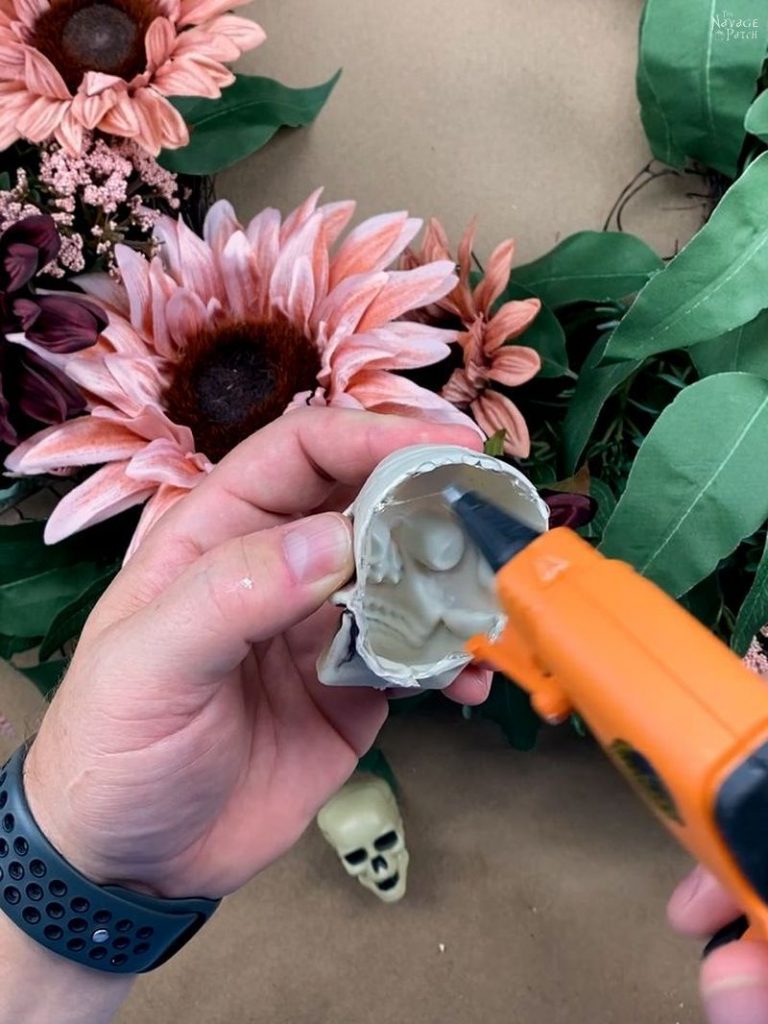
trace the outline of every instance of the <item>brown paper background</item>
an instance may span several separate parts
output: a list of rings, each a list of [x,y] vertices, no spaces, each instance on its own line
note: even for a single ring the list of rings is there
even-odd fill
[[[291,854],[226,903],[205,931],[166,968],[140,982],[119,1020],[125,1024],[400,1024],[694,1024],[700,1020],[695,997],[696,949],[668,934],[664,922],[664,899],[687,863],[590,744],[567,732],[548,736],[539,753],[511,752],[494,726],[463,720],[446,708],[444,716],[397,719],[386,728],[382,742],[400,778],[412,863],[408,898],[398,906],[384,906],[348,879],[314,828]],[[477,213],[481,258],[502,238],[515,235],[520,259],[531,259],[574,230],[599,228],[618,193],[650,158],[637,115],[633,83],[639,0],[296,0],[264,0],[247,10],[268,29],[269,41],[243,62],[244,69],[298,85],[316,84],[344,66],[344,78],[313,128],[280,136],[263,154],[220,176],[219,194],[233,200],[244,218],[267,204],[289,209],[321,183],[329,199],[357,198],[361,216],[405,207],[418,216],[440,216],[453,236]],[[702,211],[686,194],[697,182],[666,178],[643,193],[627,213],[625,225],[669,255],[696,227]],[[33,729],[42,708],[30,685],[7,669],[0,676],[0,706],[20,735]],[[0,739],[8,752],[17,739]]]

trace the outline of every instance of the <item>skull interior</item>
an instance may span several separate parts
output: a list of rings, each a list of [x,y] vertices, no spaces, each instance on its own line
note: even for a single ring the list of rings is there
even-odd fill
[[[395,797],[391,789],[382,778],[355,778],[345,785],[319,812],[317,820],[321,832],[337,853],[347,873],[386,903],[398,902],[405,895],[409,857],[405,844],[403,823]]]
[[[421,446],[399,451],[379,465],[350,511],[355,524],[356,580],[333,598],[344,609],[339,629],[318,663],[318,677],[324,684],[444,688],[470,663],[465,643],[476,634],[497,634],[506,623],[496,595],[494,576],[445,500],[444,489],[449,485],[476,491],[539,532],[547,528],[548,510],[532,484],[516,469],[488,456],[453,446]]]

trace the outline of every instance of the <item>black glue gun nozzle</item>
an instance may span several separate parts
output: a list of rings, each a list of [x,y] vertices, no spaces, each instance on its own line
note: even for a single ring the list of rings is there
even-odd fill
[[[464,491],[453,485],[448,485],[443,491],[446,502],[461,521],[467,533],[484,556],[493,570],[497,572],[541,534],[473,491]]]

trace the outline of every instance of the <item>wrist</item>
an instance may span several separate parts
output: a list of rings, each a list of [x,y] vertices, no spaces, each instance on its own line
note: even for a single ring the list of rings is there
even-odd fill
[[[35,738],[27,754],[24,765],[24,791],[29,807],[38,826],[50,843],[71,865],[92,882],[98,885],[108,884],[113,880],[108,877],[104,867],[88,851],[79,817],[73,809],[71,788],[66,784],[61,785],[61,770],[53,771],[52,758],[47,757],[45,743]],[[58,774],[58,784],[54,779]]]
[[[4,915],[0,913],[0,990],[3,994],[0,1003],[0,1024],[87,1024],[107,1024],[127,996],[133,983],[132,976],[109,975],[71,962],[46,949],[21,931]]]

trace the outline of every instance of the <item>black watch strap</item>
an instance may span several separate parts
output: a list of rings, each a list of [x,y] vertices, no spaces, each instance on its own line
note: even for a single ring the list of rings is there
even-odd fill
[[[116,886],[98,886],[72,867],[47,840],[34,819],[24,794],[23,769],[27,745],[20,747],[0,771],[0,908],[19,928],[44,947],[82,965],[113,973],[126,974],[146,972],[164,963],[192,937],[216,910],[220,901],[204,899],[158,899]]]

